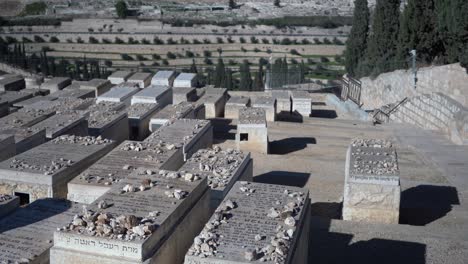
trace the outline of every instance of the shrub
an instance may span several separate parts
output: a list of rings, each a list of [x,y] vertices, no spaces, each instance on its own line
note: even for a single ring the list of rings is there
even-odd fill
[[[314,43],[318,45],[323,44],[322,41],[321,42],[319,38],[314,38],[313,41],[314,39]]]
[[[105,38],[101,40],[103,41],[102,42],[105,44],[111,44],[111,41],[109,39]]]
[[[88,32],[94,32],[94,29],[92,28],[88,28]]]
[[[169,38],[169,40],[168,38],[166,42],[168,43],[166,44],[173,45],[177,44],[177,41],[176,41],[171,38]]]
[[[185,56],[189,58],[193,58],[194,57],[194,53],[188,50],[185,52]]]
[[[300,53],[295,49],[291,49],[290,52],[292,55],[300,55]]]
[[[34,38],[34,42],[41,43],[45,42],[45,41],[42,37],[35,35]],[[7,37],[7,42],[10,43],[8,40],[9,37]]]
[[[258,44],[259,41],[258,40],[256,37],[252,36],[250,39],[251,43],[254,44]]]
[[[335,45],[344,45],[343,41],[342,41],[336,37],[334,37],[332,41]]]
[[[54,36],[50,38],[50,42],[55,43],[56,43],[60,42],[58,38],[55,36]]]
[[[228,64],[232,66],[237,65],[237,62],[232,59],[231,58],[228,62]]]
[[[153,39],[153,43],[157,45],[161,45],[164,44],[164,41],[160,39],[158,38],[160,37],[156,37]]]
[[[212,55],[211,51],[207,50],[205,50],[203,51],[204,57],[211,57]]]
[[[192,43],[193,41],[193,44],[202,44],[202,42],[197,39],[193,39]]]
[[[282,38],[281,45],[291,45],[292,43],[290,39],[288,38],[284,38],[283,40]]]
[[[205,38],[204,40],[203,38],[203,43],[206,44],[211,44],[211,41],[210,40]]]
[[[144,37],[141,41],[141,43],[147,45],[151,44],[150,41],[145,38]]]
[[[244,37],[240,37],[240,43],[246,43],[246,41]]]
[[[262,40],[263,45],[264,44],[269,44],[270,42],[268,39],[264,38]]]
[[[261,50],[257,48],[254,48],[254,52],[260,52]]]
[[[213,65],[213,63],[211,59],[207,58],[205,58],[204,61],[205,64],[209,65]]]
[[[167,52],[166,57],[169,59],[176,59],[176,55],[175,54],[171,52]]]
[[[324,44],[327,44],[328,45],[333,43],[327,38],[324,38],[323,40]]]
[[[167,59],[164,59],[162,62],[162,64],[167,66],[168,64],[169,66],[169,63]]]
[[[223,44],[224,42],[224,41],[221,37],[217,37],[217,43],[219,44]]]
[[[243,47],[241,47],[241,51],[245,53],[246,52],[248,51]]]
[[[78,37],[76,40],[77,43],[84,43],[84,40],[81,39],[81,37]]]
[[[128,40],[128,44],[139,44],[139,41],[134,39],[135,38],[129,37]]]
[[[232,39],[233,38],[229,36],[227,39],[228,43],[232,43],[230,44],[235,43],[235,41],[236,40]]]
[[[89,36],[89,43],[96,44],[100,42],[95,38],[91,36],[90,38]]]
[[[267,49],[266,51],[269,55],[270,53],[271,55],[272,51],[271,49]]]
[[[116,36],[114,43],[117,44],[124,44],[124,41],[121,39],[117,37]]]
[[[23,37],[22,40],[22,42],[27,43],[31,43],[32,42],[29,38]]]
[[[70,38],[69,38],[65,41],[68,43],[73,43],[73,40]]]
[[[304,39],[300,42],[305,45],[311,44],[309,40],[308,39]]]
[[[322,56],[320,59],[320,60],[322,63],[326,63],[330,61],[327,57]]]
[[[153,60],[160,60],[161,58],[161,56],[157,54],[153,54],[152,56]]]
[[[136,59],[139,61],[146,61],[147,59],[147,58],[140,54],[138,54],[137,56],[136,54]]]
[[[130,55],[123,53],[125,54],[121,54],[121,58],[124,60],[129,61],[133,61],[133,57],[130,56]]]

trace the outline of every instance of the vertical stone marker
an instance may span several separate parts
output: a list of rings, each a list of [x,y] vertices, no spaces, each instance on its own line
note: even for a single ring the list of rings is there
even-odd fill
[[[16,155],[16,149],[15,140],[13,135],[0,134],[0,161],[7,159]]]
[[[167,125],[161,127],[151,134],[144,142],[165,142],[168,144],[172,144],[179,148],[181,148],[184,156],[184,161],[191,157],[194,153],[203,148],[208,148],[212,146],[213,138],[213,128],[210,121],[193,119],[180,119],[174,121]]]
[[[4,217],[12,212],[19,207],[20,203],[20,201],[19,197],[9,195],[1,194],[0,195],[0,219]],[[0,260],[1,262],[1,258]]]
[[[265,110],[260,108],[243,108],[239,110],[239,119],[237,127],[236,142],[237,150],[241,150],[266,154],[268,153],[268,131]]]
[[[97,200],[86,210],[72,219],[69,224],[54,234],[54,246],[51,250],[50,264],[74,263],[79,264],[119,264],[142,263],[182,263],[185,254],[197,233],[199,233],[209,216],[208,204],[209,200],[206,178],[200,175],[189,178],[173,172],[161,171],[149,176],[143,168],[134,172]]]
[[[131,98],[131,104],[141,103],[156,104],[160,105],[161,108],[167,105],[172,103],[172,89],[168,86],[156,86],[152,85],[140,91]]]
[[[185,257],[185,264],[214,264],[259,263],[284,263],[291,264],[308,263],[308,247],[310,223],[310,203],[308,190],[294,187],[243,182],[237,182],[217,209],[200,234],[195,238],[194,242]]]
[[[62,77],[55,77],[41,84],[41,89],[45,89],[50,91],[50,93],[53,93],[63,89],[68,86],[71,85],[72,82],[70,78]]]
[[[49,250],[53,245],[53,232],[64,225],[69,222],[73,215],[78,213],[81,205],[75,204],[65,200],[47,198],[49,199],[40,199],[25,207],[19,208],[4,218],[0,219],[0,263],[27,263],[36,264],[49,263]]]
[[[28,201],[33,201],[40,198],[66,198],[67,192],[67,183],[76,176],[112,149],[114,145],[113,141],[90,137],[62,136],[0,163],[0,193],[20,193],[29,197]]]
[[[197,83],[197,75],[193,73],[181,73],[175,79],[173,85],[175,87],[184,87],[188,88],[191,87],[195,87]]]
[[[160,108],[159,104],[137,103],[132,105],[126,109],[128,114],[129,124],[130,140],[142,140],[146,138],[150,134],[149,125],[152,115],[157,112]]]
[[[252,107],[264,109],[266,114],[266,120],[270,122],[274,122],[276,119],[276,114],[277,110],[276,99],[272,97],[268,97],[265,96],[261,97],[252,98]]]
[[[126,82],[128,79],[133,73],[128,71],[116,71],[107,78],[111,83],[117,85]]]
[[[296,112],[305,117],[309,117],[311,115],[312,111],[312,99],[309,93],[305,91],[297,90],[293,90],[292,92],[291,90],[292,104],[292,112]]]
[[[399,217],[400,197],[400,190],[399,171],[396,151],[391,142],[383,140],[373,139],[355,139],[348,149],[347,154],[345,172],[345,180],[343,210],[343,220],[373,222],[391,224],[398,224]]]
[[[177,73],[173,71],[158,71],[153,77],[151,81],[152,86],[153,85],[162,86],[166,86],[173,87],[173,84],[175,79],[177,75]]]
[[[133,74],[129,79],[128,77],[128,82],[138,84],[139,88],[143,89],[144,88],[148,87],[151,83],[151,82],[153,75],[152,73],[140,72]]]
[[[147,172],[150,176],[157,170],[177,170],[183,165],[183,158],[181,149],[174,145],[161,142],[154,143],[150,142],[125,141],[101,159],[68,183],[68,199],[72,201],[88,204],[93,202],[108,191],[115,185],[124,180],[134,171],[140,168],[147,168]]]
[[[236,181],[252,181],[253,173],[253,162],[250,156],[250,153],[245,153],[230,149],[222,150],[218,147],[214,147],[213,149],[202,149],[195,153],[182,167],[180,171],[208,173],[208,184],[211,190],[210,199],[210,207],[214,210],[225,197]]]
[[[230,119],[238,119],[239,117],[239,110],[242,108],[249,107],[250,105],[250,99],[249,97],[237,96],[233,96],[226,102],[224,117]]]

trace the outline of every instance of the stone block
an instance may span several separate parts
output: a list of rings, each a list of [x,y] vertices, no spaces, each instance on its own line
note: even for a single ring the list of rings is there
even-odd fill
[[[30,127],[46,119],[55,114],[55,111],[51,110],[44,110],[24,109],[23,111],[19,111],[11,114],[0,119],[0,124],[2,124],[2,129],[13,128],[23,128]]]
[[[15,196],[0,194],[0,219],[6,216],[18,208],[20,204],[20,200],[19,197]]]
[[[226,103],[224,95],[220,94],[216,95],[217,94],[206,94],[195,103],[198,105],[204,105],[206,118],[212,118],[221,117],[224,115],[225,103]]]
[[[0,135],[0,161],[7,159],[16,155],[16,149],[15,140],[13,135],[1,134]]]
[[[66,198],[67,194],[67,183],[81,172],[107,153],[114,147],[114,142],[98,138],[69,136],[68,135],[59,137],[0,163],[0,193],[20,193],[28,195],[28,200],[31,201],[42,198]]]
[[[111,83],[117,85],[126,82],[133,73],[128,71],[116,71],[107,78]]]
[[[123,86],[118,86],[113,88],[109,91],[97,97],[96,103],[99,103],[104,101],[113,102],[121,102],[128,106],[132,105],[131,104],[131,100],[132,96],[140,91],[139,89],[140,88],[124,85],[128,83],[124,83]]]
[[[89,112],[88,127],[88,134],[92,136],[101,136],[104,138],[111,139],[119,143],[125,140],[129,139],[129,124],[127,112],[125,110],[115,111],[110,109],[106,111],[104,109],[106,108],[98,108],[98,110],[91,111]]]
[[[50,140],[63,135],[88,136],[88,128],[87,113],[82,112],[78,111],[69,111],[71,112],[61,113],[57,114],[31,127],[33,129],[41,130],[46,129],[46,138]]]
[[[49,80],[48,80],[41,84],[41,89],[46,89],[50,91],[50,93],[53,93],[63,89],[68,86],[72,84],[72,82],[70,78],[62,77],[56,77]]]
[[[349,147],[347,153],[345,172],[345,180],[343,210],[343,219],[351,221],[372,222],[391,224],[398,224],[399,217],[400,197],[399,171],[397,157],[395,149],[390,141],[371,139],[372,140],[356,139]]]
[[[82,99],[67,97],[61,97],[53,101],[39,101],[24,106],[19,112],[30,111],[28,110],[45,111],[53,111],[57,113],[69,112],[70,111],[87,109],[94,103],[94,99]]]
[[[236,182],[210,219],[201,233],[195,238],[194,242],[185,256],[185,264],[230,264],[258,262],[273,263],[308,263],[308,249],[310,226],[310,203],[308,190],[302,188],[246,182]]]
[[[24,89],[25,89],[26,86],[25,81],[23,77],[18,75],[11,75],[9,74],[8,76],[2,79],[0,79],[0,91],[18,91]]]
[[[151,81],[152,86],[153,85],[160,86],[166,86],[173,87],[173,85],[175,78],[177,75],[177,73],[173,71],[158,71],[153,77]]]
[[[238,119],[239,117],[239,110],[242,108],[249,107],[250,105],[250,99],[249,97],[239,96],[233,96],[226,102],[224,117],[230,119]]]
[[[172,89],[168,86],[156,86],[152,85],[140,91],[131,98],[131,104],[142,103],[154,104],[158,104],[161,108],[167,105],[172,103]]]
[[[32,93],[22,90],[20,91],[9,91],[1,93],[0,94],[0,102],[7,102],[8,106],[12,106],[16,103],[32,98]]]
[[[291,90],[292,104],[292,108],[293,112],[296,112],[305,117],[309,117],[311,115],[312,111],[312,99],[309,93],[305,91],[293,90],[292,92]]]
[[[291,113],[292,109],[292,105],[290,92],[289,91],[281,90],[275,91],[277,90],[273,91],[272,92],[272,97],[276,99],[277,107],[277,112],[280,113]]]
[[[168,105],[159,111],[151,117],[150,126],[150,131],[153,132],[162,126],[167,124],[174,120],[178,119],[189,118],[193,118],[194,114],[194,107],[191,103],[183,102],[176,105]]]
[[[80,85],[80,89],[87,90],[91,90],[95,92],[95,96],[93,97],[97,97],[109,91],[113,85],[109,80],[101,79],[93,79],[85,83],[81,84]]]
[[[58,98],[62,97],[69,98],[74,98],[81,99],[94,98],[95,96],[95,91],[89,89],[69,88],[68,87],[64,89],[53,93],[50,95]]]
[[[192,102],[196,101],[197,97],[197,92],[195,88],[189,87],[174,87],[173,89],[172,87],[173,95],[173,104],[175,105],[179,104],[183,102]]]
[[[173,85],[175,87],[186,87],[184,88],[196,87],[197,81],[197,75],[193,73],[180,73],[175,79]]]
[[[21,90],[21,92],[30,93],[33,95],[31,96],[46,96],[50,94],[50,91],[45,89],[35,88],[27,88],[23,90]]]
[[[111,189],[115,185],[127,178],[130,173],[141,168],[147,168],[152,173],[157,170],[170,170],[174,171],[180,168],[184,162],[181,149],[173,145],[162,142],[155,143],[149,142],[125,141],[74,179],[68,185],[68,200],[87,204],[91,203]]]
[[[160,108],[159,104],[153,103],[155,104],[141,103],[133,104],[128,108],[126,110],[128,114],[130,139],[133,140],[142,140],[146,138],[150,134],[149,125],[151,118]]]
[[[38,130],[30,128],[4,128],[0,130],[0,135],[14,136],[15,143],[16,155],[22,153],[39,145],[43,144],[46,140],[46,129]]]
[[[10,110],[10,107],[8,102],[6,101],[0,101],[0,118],[5,116],[9,114]]]
[[[133,83],[137,83],[139,87],[140,88],[142,89],[147,87],[151,85],[151,82],[153,75],[152,73],[140,72],[134,74],[126,81]]]
[[[268,154],[268,133],[266,117],[266,113],[264,109],[260,108],[244,108],[239,110],[239,119],[237,127],[236,140],[236,144],[237,150],[240,150]]]
[[[187,119],[178,119],[165,126],[162,126],[145,139],[145,142],[165,142],[169,144],[173,144],[182,149],[184,160],[185,161],[192,156],[192,154],[203,148],[208,148],[212,146],[213,138],[213,128],[210,122],[205,120]]]
[[[24,100],[22,100],[13,104],[13,106],[18,108],[22,108],[26,106],[40,101],[44,101],[48,102],[52,101],[57,100],[57,97],[53,97],[53,96],[48,95],[46,96],[37,96]]]
[[[276,99],[272,97],[263,97],[265,96],[261,97],[252,98],[252,104],[251,102],[252,107],[264,109],[266,114],[266,120],[269,122],[274,122],[276,119],[276,111],[277,113],[276,104]]]

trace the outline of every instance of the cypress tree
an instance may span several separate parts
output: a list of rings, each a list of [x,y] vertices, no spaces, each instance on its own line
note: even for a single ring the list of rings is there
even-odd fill
[[[224,87],[228,89],[229,90],[233,90],[234,87],[232,75],[232,71],[228,68],[226,70],[226,75]]]
[[[189,72],[192,73],[198,74],[198,72],[196,64],[194,59],[192,59],[192,64],[190,68]]]
[[[225,82],[226,77],[225,72],[225,66],[223,61],[222,58],[218,58],[218,63],[216,67],[214,79],[214,83],[215,87],[222,87]]]
[[[348,39],[346,43],[345,58],[345,66],[347,71],[351,76],[355,75],[358,64],[362,59],[366,50],[369,26],[370,13],[367,0],[356,0],[353,18],[353,25]]]
[[[240,68],[241,73],[240,78],[240,90],[247,91],[251,91],[252,87],[252,81],[249,64],[247,60],[244,60],[244,61]]]
[[[263,91],[264,89],[263,77],[264,78],[263,64],[260,63],[258,73],[255,75],[254,88],[255,91]]]

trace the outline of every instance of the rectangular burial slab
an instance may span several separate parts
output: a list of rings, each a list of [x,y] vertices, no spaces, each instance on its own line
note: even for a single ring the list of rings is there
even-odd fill
[[[156,143],[148,142],[125,141],[74,179],[68,185],[68,200],[87,204],[91,203],[108,191],[116,184],[127,178],[131,172],[140,168],[146,168],[153,171],[161,169],[174,171],[180,168],[183,163],[182,151],[174,145],[161,142]]]
[[[224,117],[230,119],[238,119],[239,117],[239,110],[246,107],[250,106],[250,99],[249,97],[239,96],[233,96],[226,102]]]
[[[292,108],[293,112],[297,112],[303,116],[307,117],[311,115],[312,109],[312,99],[309,93],[305,91],[296,90],[292,90],[294,91],[291,91],[292,103],[293,104]]]
[[[24,152],[39,145],[44,143],[46,140],[46,129],[39,130],[30,128],[0,128],[0,135],[7,136],[13,136],[15,144],[16,154],[19,154]]]
[[[285,113],[291,113],[292,107],[291,96],[289,91],[281,90],[279,91],[272,91],[272,97],[276,99],[277,109],[278,113],[284,112]]]
[[[110,90],[113,85],[109,80],[103,79],[93,79],[89,81],[80,85],[80,89],[87,90],[91,90],[95,92],[95,96],[93,97],[97,97],[105,93]]]
[[[154,104],[156,103],[160,105],[160,107],[163,107],[171,103],[172,103],[172,88],[171,90],[169,86],[158,86],[152,85],[140,91],[132,97],[131,102],[131,104],[142,103]]]
[[[16,150],[15,139],[13,135],[4,134],[0,134],[0,161],[7,159],[16,155]]]
[[[20,90],[25,89],[26,85],[25,81],[23,77],[19,75],[8,75],[8,77],[1,79],[0,80],[0,91],[18,91]]]
[[[53,93],[52,92],[51,96],[59,97],[74,98],[82,99],[93,98],[95,97],[95,92],[92,90],[86,89],[72,88],[68,88],[68,87],[64,89]],[[75,87],[75,84],[71,85]],[[79,83],[77,86],[79,87]]]
[[[175,105],[168,105],[159,111],[151,117],[150,124],[150,131],[153,132],[162,126],[168,124],[172,121],[178,119],[188,118],[192,118],[194,108],[192,104],[187,102],[185,102]]]
[[[244,153],[240,151],[230,149],[222,150],[218,147],[211,149],[202,149],[195,153],[182,167],[180,171],[208,173],[208,184],[211,190],[210,195],[210,208],[215,209],[225,197],[234,184],[236,182],[240,180],[245,181],[253,181],[253,162],[250,156],[250,153]]]
[[[109,91],[102,95],[98,96],[96,102],[98,103],[104,101],[116,102],[120,102],[125,103],[128,107],[131,103],[131,100],[132,96],[140,91],[140,89],[136,87],[130,86],[124,85],[126,86],[118,86],[113,88]]]
[[[112,84],[120,84],[126,82],[128,79],[133,73],[128,71],[117,71],[115,72],[107,78]]]
[[[18,209],[9,215],[0,220],[0,262],[5,263],[25,263],[38,264],[49,263],[49,250],[53,245],[53,234],[56,229],[65,225],[75,214],[79,213],[79,209],[81,205],[60,199],[48,199],[40,199],[25,207]]]
[[[186,177],[175,172],[165,171],[159,171],[152,175],[147,175],[146,171],[142,169],[133,173],[89,206],[89,211],[78,215],[75,219],[70,218],[70,224],[54,233],[54,245],[51,251],[51,264],[66,263],[106,264],[153,263],[182,263],[184,254],[190,246],[195,236],[202,228],[209,216],[206,178],[202,175],[190,175]],[[96,231],[90,231],[80,223],[83,221],[93,222],[96,226]],[[104,223],[115,226],[110,230],[103,231]],[[108,219],[103,223],[104,216]]]
[[[41,84],[41,89],[46,89],[53,93],[63,89],[68,86],[72,84],[72,82],[70,78],[62,77],[56,77],[49,80],[48,80]]]
[[[224,113],[225,105],[225,99],[224,95],[220,94],[216,95],[217,94],[205,94],[204,96],[199,99],[196,103],[196,104],[200,105],[204,105],[206,118],[211,118],[222,117]]]
[[[347,151],[345,174],[344,200],[343,205],[343,220],[385,223],[390,224],[398,224],[399,217],[400,197],[400,190],[399,171],[396,151],[391,142],[385,140],[373,139],[357,139],[352,142]]]
[[[243,108],[239,110],[239,119],[237,127],[236,140],[236,146],[238,150],[257,152],[265,154],[269,153],[268,152],[268,131],[265,110],[261,108]]]
[[[185,161],[189,158],[199,149],[211,147],[213,140],[213,128],[210,121],[193,119],[178,119],[180,120],[175,120],[169,124],[161,127],[154,132],[147,138],[146,137],[145,142],[164,142],[175,145],[178,147],[182,148],[183,155]]]
[[[53,101],[57,99],[57,97],[53,97],[53,96],[48,95],[46,96],[37,96],[24,100],[18,102],[13,104],[13,106],[18,108],[22,108],[26,106],[40,101],[44,101],[48,102]]]
[[[0,163],[0,193],[13,193],[18,192],[28,194],[31,201],[41,198],[66,198],[67,194],[67,183],[76,176],[107,153],[114,147],[115,143],[109,140],[91,137],[82,137],[65,135],[52,140]]]
[[[24,111],[18,112],[13,113],[0,119],[1,128],[11,128],[30,127],[38,123],[55,114],[55,111],[51,110],[43,110],[25,109]]]
[[[286,186],[243,182],[236,182],[223,201],[200,234],[195,238],[194,242],[185,257],[185,264],[211,264],[266,263],[297,264],[308,263],[308,249],[310,225],[310,202],[308,189]]]
[[[195,87],[197,82],[197,74],[191,73],[181,73],[176,77],[178,78],[175,78],[173,86],[176,87]]]
[[[0,219],[4,217],[12,212],[19,207],[20,203],[20,201],[19,197],[15,196],[8,195],[4,194],[0,194]]]
[[[153,77],[151,81],[152,86],[153,85],[162,86],[167,86],[172,87],[176,76],[177,76],[177,73],[173,71],[158,71]]]
[[[42,110],[43,111],[54,111],[57,113],[71,111],[75,110],[86,109],[94,103],[94,99],[82,99],[67,97],[61,97],[56,100],[52,101],[39,101],[25,106],[18,112],[22,112],[30,110],[30,109],[38,111]]]
[[[149,125],[151,118],[160,108],[159,104],[153,103],[155,104],[141,103],[136,103],[127,108],[126,110],[128,114],[130,138],[132,140],[143,140],[150,134]]]
[[[138,72],[134,74],[127,80],[128,82],[137,83],[140,89],[145,88],[152,84],[151,83],[151,82],[153,75],[152,73],[140,72]]]
[[[184,102],[192,102],[196,101],[197,97],[197,93],[196,88],[186,87],[174,87],[173,89],[172,87],[173,95],[173,104],[177,105],[178,104]]]
[[[9,91],[1,93],[0,94],[0,102],[8,102],[9,107],[10,106],[13,106],[14,104],[28,99],[33,97],[32,93],[23,91]]]
[[[45,129],[46,131],[46,138],[50,140],[59,136],[64,135],[88,136],[88,113],[83,111],[67,111],[69,112],[59,113],[33,126],[32,125],[32,129],[36,129],[40,130]]]
[[[20,91],[23,92],[30,93],[34,96],[46,96],[50,94],[50,91],[45,89],[35,88],[27,88],[23,90]]]
[[[109,104],[98,103],[87,109],[89,111],[88,128],[88,134],[92,136],[101,136],[105,138],[114,140],[119,143],[129,138],[129,124],[127,112],[124,110],[117,110],[117,111],[112,108],[115,106],[109,106]]]
[[[268,97],[262,96],[260,97],[252,98],[252,104],[251,102],[252,107],[264,109],[266,113],[266,120],[270,122],[272,122],[276,120],[276,111],[277,111],[276,107],[277,107],[276,103],[276,99],[272,97]]]

